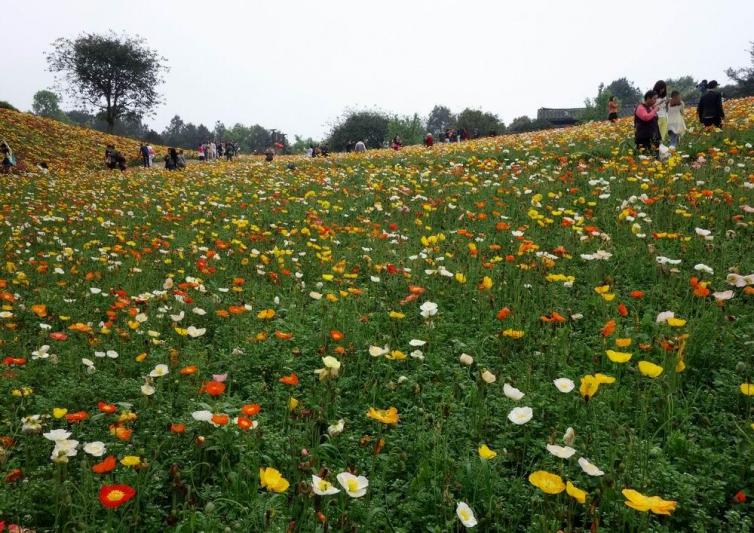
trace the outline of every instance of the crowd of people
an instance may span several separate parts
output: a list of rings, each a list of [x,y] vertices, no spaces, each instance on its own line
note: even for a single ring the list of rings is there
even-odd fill
[[[678,90],[672,90],[668,95],[668,87],[666,81],[658,80],[651,91],[646,92],[642,102],[636,106],[634,113],[635,145],[638,151],[655,155],[664,156],[668,151],[676,149],[687,128],[684,117],[685,104]],[[697,116],[700,123],[707,128],[721,128],[725,116],[722,95],[715,80],[708,82],[704,80],[698,87],[701,93],[697,108]],[[608,119],[614,121],[617,117],[618,102],[612,97],[608,103]]]
[[[200,161],[211,161],[225,157],[227,161],[231,161],[239,151],[238,146],[232,142],[224,142],[216,143],[213,141],[208,141],[200,145],[197,150]]]

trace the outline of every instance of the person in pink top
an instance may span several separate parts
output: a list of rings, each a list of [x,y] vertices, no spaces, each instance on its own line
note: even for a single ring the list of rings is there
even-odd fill
[[[659,145],[660,135],[658,120],[657,93],[652,90],[645,94],[643,102],[636,107],[634,115],[635,135],[636,146],[638,151],[646,151],[654,153]]]

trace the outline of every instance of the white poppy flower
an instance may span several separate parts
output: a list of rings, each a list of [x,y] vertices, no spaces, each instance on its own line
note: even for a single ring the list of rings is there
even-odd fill
[[[481,377],[485,383],[490,384],[494,383],[497,379],[495,375],[491,372],[486,369],[482,372]]]
[[[601,476],[605,473],[595,465],[591,463],[585,458],[581,457],[578,462],[582,469],[585,473],[591,476]]]
[[[694,266],[694,270],[701,272],[704,272],[711,275],[714,274],[714,270],[710,267],[704,264],[701,263]]]
[[[193,326],[189,326],[187,329],[187,333],[190,337],[195,338],[199,337],[205,334],[206,332],[206,328],[197,328]]]
[[[675,316],[674,312],[670,311],[666,311],[659,313],[656,318],[656,323],[663,323],[667,322],[668,319],[672,318],[676,317]]]
[[[312,291],[309,294],[310,297],[315,300],[319,300],[322,298],[322,294],[318,292]]]
[[[182,310],[176,315],[171,314],[170,316],[171,320],[177,323],[178,322],[182,321],[185,316],[185,314],[183,310]]]
[[[169,372],[169,367],[165,364],[158,364],[149,374],[150,377],[161,377],[167,375]]]
[[[100,441],[90,442],[85,444],[83,448],[84,452],[95,457],[101,457],[106,451],[106,447],[104,443]]]
[[[551,454],[555,456],[563,459],[567,459],[574,455],[576,450],[568,446],[563,447],[556,445],[548,444],[546,447]]]
[[[370,356],[374,357],[378,357],[386,355],[389,351],[389,348],[387,344],[383,347],[376,346],[370,345],[369,350],[369,352]]]
[[[564,443],[568,446],[572,445],[574,442],[576,437],[575,432],[572,427],[568,427],[565,432],[562,439]]]
[[[55,429],[50,431],[42,434],[44,437],[49,440],[54,442],[67,440],[71,435],[69,431],[62,429]]]
[[[731,290],[727,290],[725,291],[721,291],[715,292],[711,295],[718,301],[723,301],[728,300],[734,297],[734,292]]]
[[[531,420],[533,416],[533,412],[532,408],[528,407],[516,407],[510,411],[507,417],[511,422],[517,425],[522,425],[526,423]]]
[[[426,341],[417,339],[413,339],[409,341],[409,345],[413,347],[421,347],[425,345],[426,345]]]
[[[327,430],[330,437],[334,437],[338,435],[343,432],[345,423],[343,419],[339,419],[335,424],[329,425]]]
[[[312,475],[312,489],[314,493],[320,496],[331,495],[338,493],[340,490],[336,488],[333,484],[315,475]]]
[[[198,421],[207,422],[211,421],[213,415],[211,411],[205,410],[200,410],[192,413],[192,418]]]
[[[458,502],[456,510],[456,514],[463,525],[467,528],[472,528],[477,525],[477,521],[474,514],[473,510],[464,502]]]
[[[337,480],[349,496],[356,498],[363,497],[366,493],[369,482],[367,478],[363,476],[355,476],[348,472],[343,472],[337,475]]]
[[[197,307],[192,309],[192,312],[197,315],[202,316],[206,315],[206,311],[203,309]]]
[[[523,398],[525,395],[523,392],[507,383],[505,383],[503,389],[504,394],[510,399],[517,401]]]
[[[460,363],[464,365],[468,366],[472,365],[474,361],[473,357],[467,354],[463,353],[459,358]]]
[[[558,378],[553,381],[554,384],[559,391],[563,393],[569,393],[574,389],[575,385],[573,381],[568,378]]]
[[[420,315],[425,318],[429,318],[436,315],[438,310],[438,307],[436,303],[427,301],[420,306]]]

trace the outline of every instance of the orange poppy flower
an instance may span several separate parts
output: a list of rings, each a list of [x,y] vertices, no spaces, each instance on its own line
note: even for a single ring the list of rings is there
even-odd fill
[[[218,310],[214,313],[219,317],[223,318],[227,318],[231,315],[230,314],[227,310],[221,309],[219,310]]]
[[[237,305],[232,305],[228,307],[228,312],[231,314],[242,314],[246,312],[246,308],[244,306],[240,305],[236,306]]]
[[[91,469],[94,473],[101,474],[105,474],[110,472],[116,468],[117,464],[116,457],[113,455],[108,455],[105,459],[98,463],[92,466]]]
[[[621,317],[626,317],[630,314],[629,313],[628,309],[625,304],[621,303],[618,307],[618,312]]]
[[[103,485],[99,491],[99,500],[102,505],[107,508],[116,508],[124,504],[136,495],[136,490],[128,485]]]
[[[52,340],[59,341],[64,341],[68,339],[68,335],[63,332],[51,332],[49,336]]]
[[[644,296],[644,292],[640,290],[635,290],[630,292],[630,297],[636,299],[642,299]]]
[[[617,325],[615,320],[609,320],[601,329],[601,335],[604,337],[608,337],[612,335],[615,331]]]
[[[202,386],[201,391],[206,393],[213,397],[217,397],[224,393],[226,388],[226,384],[221,382],[215,381],[205,382]]]
[[[291,373],[290,375],[284,376],[279,379],[280,382],[284,384],[289,385],[295,386],[299,384],[299,379],[296,373]]]
[[[497,312],[496,317],[499,320],[503,320],[507,318],[511,313],[511,311],[508,307],[504,307]]]
[[[133,431],[132,429],[117,425],[110,425],[110,431],[114,436],[120,440],[125,442],[130,441]]]
[[[66,420],[70,423],[77,423],[82,421],[90,417],[86,411],[78,411],[78,412],[67,414],[65,416]]]
[[[45,304],[36,304],[31,306],[31,309],[34,314],[41,318],[45,317],[47,314],[47,308]]]
[[[7,366],[22,366],[26,365],[27,360],[24,358],[5,357],[3,360],[3,364]]]
[[[92,333],[92,328],[86,324],[78,322],[73,324],[68,328],[69,330],[84,333]]]
[[[186,425],[182,423],[171,423],[169,428],[170,432],[175,433],[184,433],[186,429]]]
[[[253,428],[254,424],[252,420],[243,416],[239,416],[237,419],[236,423],[239,428],[245,431]]]
[[[276,330],[274,334],[277,339],[282,340],[289,340],[293,338],[293,334],[288,332],[284,332],[277,330]]]
[[[190,375],[195,373],[199,370],[197,365],[190,365],[180,369],[179,373],[182,375]]]
[[[221,413],[217,414],[213,414],[211,419],[212,423],[216,425],[221,426],[227,425],[229,421],[229,416],[226,414]]]
[[[19,480],[23,477],[23,473],[22,469],[18,468],[14,468],[8,472],[8,473],[5,477],[5,483],[11,483],[15,482]]]
[[[334,341],[337,342],[341,341],[344,337],[344,335],[341,331],[337,330],[331,330],[329,333],[330,338]]]
[[[246,404],[241,407],[241,412],[248,417],[252,417],[258,414],[261,410],[261,405],[256,403],[254,404]]]

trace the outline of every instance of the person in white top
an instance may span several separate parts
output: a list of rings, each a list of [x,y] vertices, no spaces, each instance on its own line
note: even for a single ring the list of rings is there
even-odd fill
[[[365,152],[366,150],[366,146],[364,142],[360,140],[355,144],[354,151],[357,152]]]
[[[670,144],[670,148],[675,149],[681,137],[686,131],[686,126],[683,114],[685,107],[679,91],[673,90],[667,108],[668,121],[667,125]]]
[[[667,86],[666,81],[661,80],[657,81],[653,89],[658,95],[656,104],[658,109],[657,113],[658,125],[660,132],[661,141],[664,145],[668,136],[668,109]]]

